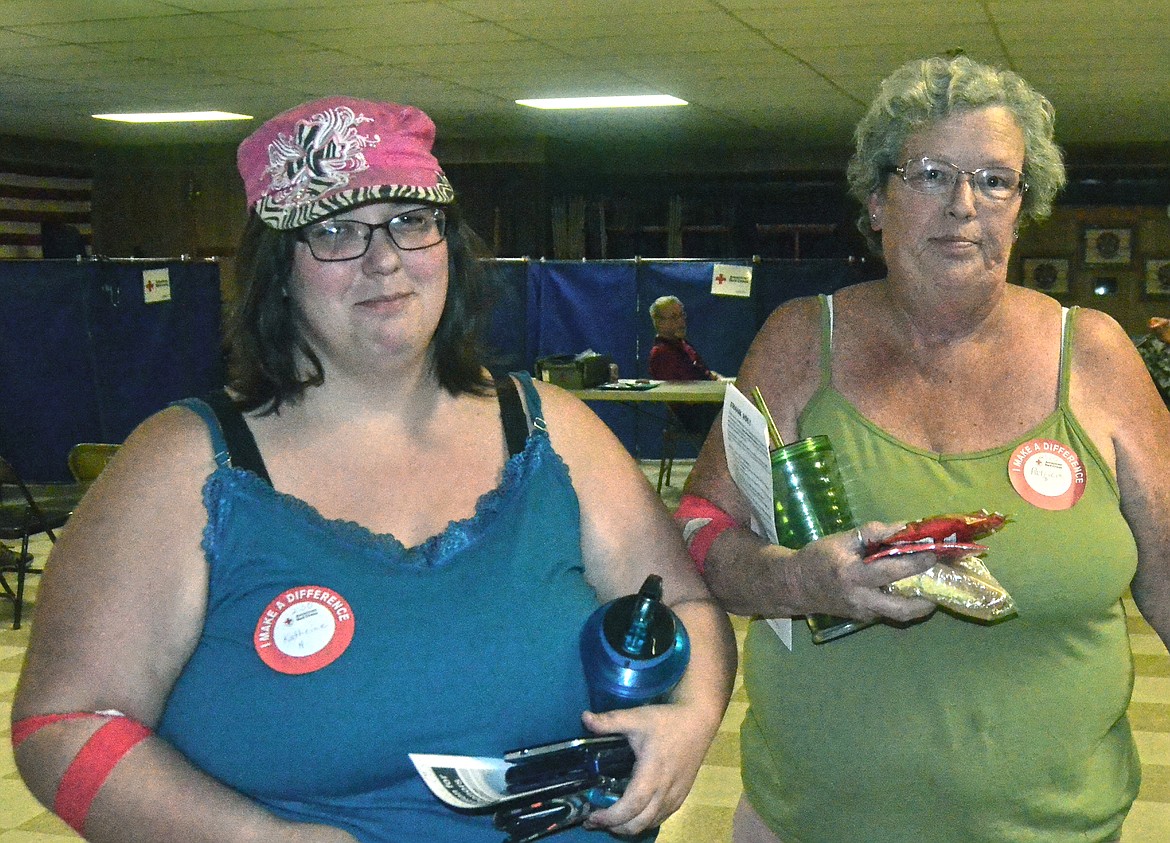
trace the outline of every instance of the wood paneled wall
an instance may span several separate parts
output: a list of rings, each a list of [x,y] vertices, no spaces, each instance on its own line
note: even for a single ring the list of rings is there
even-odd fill
[[[1170,261],[1170,206],[1058,206],[1051,217],[1041,225],[1023,230],[1013,254],[1010,278],[1018,283],[1043,289],[1043,280],[1035,278],[1035,268],[1042,262],[1057,266],[1065,273],[1060,287],[1067,286],[1067,292],[1047,290],[1064,304],[1090,307],[1109,313],[1132,335],[1144,333],[1150,315],[1170,316],[1170,290],[1158,293],[1157,270],[1161,262]],[[1094,244],[1104,230],[1117,235],[1117,250],[1102,254]],[[1100,295],[1095,290],[1116,285],[1116,291]]]
[[[226,145],[99,149],[95,154],[93,217],[95,253],[115,257],[220,257],[224,301],[235,300],[234,256],[246,219],[243,188],[235,168],[235,147]]]
[[[631,172],[616,165],[609,171],[548,161],[554,153],[538,148],[455,147],[438,150],[472,226],[500,256],[553,256],[553,208],[578,195],[614,206],[634,199],[667,207],[678,196],[685,213],[708,211],[737,230],[756,233],[757,224],[824,223],[827,214],[847,233],[854,215],[838,173],[768,172],[759,160],[743,173],[728,172],[726,160],[705,170],[692,160],[678,172]],[[242,185],[235,169],[235,145],[200,145],[157,147],[89,148],[74,144],[0,137],[6,155],[14,158],[88,165],[93,171],[93,252],[110,257],[220,257],[225,305],[237,298],[233,258],[246,220]],[[1105,198],[1069,188],[1065,201],[1044,224],[1023,230],[1009,271],[1011,280],[1025,284],[1024,260],[1038,258],[1067,261],[1068,291],[1056,294],[1064,303],[1091,306],[1112,314],[1130,333],[1141,333],[1150,314],[1170,314],[1170,298],[1149,293],[1146,282],[1147,261],[1170,260],[1170,222],[1167,206],[1150,197],[1170,181],[1170,165],[1147,150],[1119,152],[1114,171],[1141,172],[1143,186],[1130,192],[1119,182]],[[1088,227],[1130,231],[1130,255],[1125,263],[1091,264],[1085,260],[1085,231]],[[1094,149],[1083,154],[1082,172],[1099,171],[1110,161],[1107,153]],[[744,238],[735,245],[742,255],[683,255],[698,257],[745,257],[761,251],[760,243]],[[1094,295],[1099,278],[1117,282],[1116,294]],[[1070,172],[1076,177],[1079,154],[1068,153]],[[724,240],[707,238],[715,249]]]

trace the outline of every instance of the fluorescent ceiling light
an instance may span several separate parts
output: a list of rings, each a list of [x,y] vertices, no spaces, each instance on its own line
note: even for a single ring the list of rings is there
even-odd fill
[[[516,100],[516,104],[543,109],[576,109],[672,106],[688,105],[687,101],[668,95],[659,95],[604,96],[537,99],[526,99]]]
[[[220,111],[201,111],[197,112],[170,112],[148,113],[93,114],[93,118],[107,120],[134,123],[195,122],[206,121],[241,120],[253,119],[251,115],[246,115]]]

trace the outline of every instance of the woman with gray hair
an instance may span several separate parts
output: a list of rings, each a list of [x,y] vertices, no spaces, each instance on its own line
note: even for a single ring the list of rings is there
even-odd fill
[[[1065,178],[1050,103],[1015,74],[962,58],[913,61],[889,76],[856,132],[856,154],[848,169],[851,188],[865,209],[861,224],[888,267],[888,277],[782,306],[761,329],[739,374],[740,389],[760,388],[784,440],[827,434],[841,464],[858,530],[827,536],[797,551],[769,544],[748,530],[749,507],[729,476],[719,429],[707,440],[679,510],[695,561],[727,610],[759,618],[829,614],[876,624],[820,646],[796,634],[790,651],[766,623],[752,622],[744,650],[744,678],[750,705],[742,727],[744,799],[736,815],[735,843],[819,843],[839,840],[992,843],[1015,841],[1115,841],[1138,789],[1140,769],[1126,714],[1133,677],[1122,598],[1127,589],[1163,641],[1170,643],[1170,474],[1170,417],[1124,330],[1104,313],[1074,308],[1007,281],[1009,257],[1021,223],[1046,216]],[[1004,512],[1011,521],[988,540],[987,565],[1017,603],[1017,615],[994,624],[977,623],[883,588],[938,561],[928,552],[863,562],[866,545],[921,517],[981,510]]]

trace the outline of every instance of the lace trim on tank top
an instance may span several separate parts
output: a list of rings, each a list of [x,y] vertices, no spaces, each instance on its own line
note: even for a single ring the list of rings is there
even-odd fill
[[[550,459],[552,468],[570,482],[568,468],[559,454],[552,449],[539,397],[530,380],[522,377],[520,385],[527,398],[531,416],[531,427],[524,449],[508,458],[504,466],[500,482],[478,498],[472,516],[450,521],[442,531],[409,548],[392,534],[376,532],[352,520],[326,518],[311,504],[292,495],[278,491],[253,472],[231,466],[224,455],[217,454],[217,466],[204,483],[203,500],[209,518],[203,534],[202,548],[209,558],[217,557],[219,528],[230,517],[234,501],[241,496],[262,501],[266,499],[298,515],[307,529],[330,533],[350,546],[373,550],[401,565],[423,569],[440,567],[460,551],[479,540],[491,520],[508,501],[518,493],[525,477],[536,473]],[[201,408],[179,401],[198,412],[208,425],[216,448],[223,440],[216,421]]]
[[[550,459],[567,475],[567,468],[560,456],[551,447],[546,434],[541,431],[530,436],[525,450],[509,458],[505,465],[500,484],[480,496],[471,517],[451,521],[442,531],[409,549],[393,534],[375,532],[355,521],[325,518],[314,506],[299,498],[275,490],[252,472],[229,467],[219,467],[207,478],[202,496],[209,516],[204,532],[203,549],[210,556],[217,556],[219,527],[231,514],[233,501],[239,496],[274,501],[301,518],[307,529],[329,532],[348,545],[380,552],[399,564],[423,569],[440,567],[461,550],[479,540],[493,517],[516,493],[525,476],[536,471],[543,462]]]

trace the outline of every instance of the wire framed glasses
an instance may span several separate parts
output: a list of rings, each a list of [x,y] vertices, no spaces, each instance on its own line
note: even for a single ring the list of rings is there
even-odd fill
[[[986,167],[971,171],[964,170],[949,162],[938,159],[923,158],[909,160],[889,171],[898,175],[911,190],[925,195],[943,195],[951,193],[960,179],[970,178],[973,189],[986,198],[995,201],[1007,201],[1026,190],[1027,184],[1023,173],[1009,167]]]
[[[352,261],[367,254],[375,229],[383,229],[398,250],[413,251],[434,247],[446,238],[446,215],[441,208],[425,207],[403,212],[382,223],[372,224],[356,220],[331,218],[305,226],[299,233],[299,239],[307,244],[314,259],[324,262]]]

